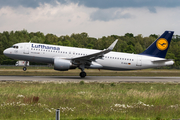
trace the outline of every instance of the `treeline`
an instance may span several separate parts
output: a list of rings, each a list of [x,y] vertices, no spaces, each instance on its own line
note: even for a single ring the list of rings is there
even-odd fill
[[[13,60],[3,55],[3,50],[7,48],[12,46],[13,44],[23,42],[27,42],[31,41],[32,42],[50,44],[68,46],[85,48],[94,49],[100,49],[102,50],[107,48],[115,39],[119,39],[118,43],[117,44],[114,49],[114,51],[120,52],[133,53],[137,54],[142,52],[158,38],[158,35],[154,34],[152,34],[148,37],[144,37],[141,35],[134,36],[132,33],[127,33],[123,36],[114,35],[108,36],[107,37],[103,36],[104,37],[96,39],[98,38],[89,37],[87,33],[84,32],[80,34],[73,34],[69,36],[68,35],[59,37],[55,35],[51,34],[47,34],[45,35],[41,32],[35,32],[28,33],[26,29],[21,31],[10,31],[12,32],[5,31],[2,33],[0,33],[0,63],[1,65],[6,64],[15,64],[16,60]],[[174,66],[180,66],[180,36],[178,35],[174,35],[167,54],[166,58],[175,60],[175,62]]]

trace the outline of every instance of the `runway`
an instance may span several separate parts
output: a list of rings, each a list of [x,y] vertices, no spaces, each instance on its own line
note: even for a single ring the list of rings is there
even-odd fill
[[[137,76],[139,77],[133,76],[86,76],[86,78],[81,78],[78,76],[0,76],[0,82],[20,81],[24,82],[28,81],[33,82],[59,82],[63,83],[70,82],[77,83],[83,80],[84,82],[88,83],[92,82],[107,83],[116,82],[114,83],[125,82],[174,82],[179,83],[180,81],[180,77],[143,77]]]

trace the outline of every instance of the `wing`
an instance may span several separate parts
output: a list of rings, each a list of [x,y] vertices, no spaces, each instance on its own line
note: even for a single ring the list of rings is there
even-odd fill
[[[84,56],[80,57],[73,58],[71,59],[73,63],[74,64],[79,65],[77,64],[82,64],[83,62],[83,64],[87,63],[90,64],[91,62],[97,60],[95,59],[99,59],[103,57],[105,53],[106,54],[110,52],[111,51],[112,51],[116,44],[118,40],[118,39],[114,41],[108,48],[96,53]]]

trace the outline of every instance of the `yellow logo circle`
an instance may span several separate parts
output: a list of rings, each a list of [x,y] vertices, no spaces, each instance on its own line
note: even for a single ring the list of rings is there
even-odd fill
[[[161,39],[157,40],[156,45],[159,50],[166,50],[168,46],[168,41],[164,38],[159,38]]]

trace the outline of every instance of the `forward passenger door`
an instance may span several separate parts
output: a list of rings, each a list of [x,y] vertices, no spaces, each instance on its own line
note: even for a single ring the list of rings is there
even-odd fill
[[[28,43],[24,45],[24,52],[22,53],[26,54],[29,54],[29,44]]]

